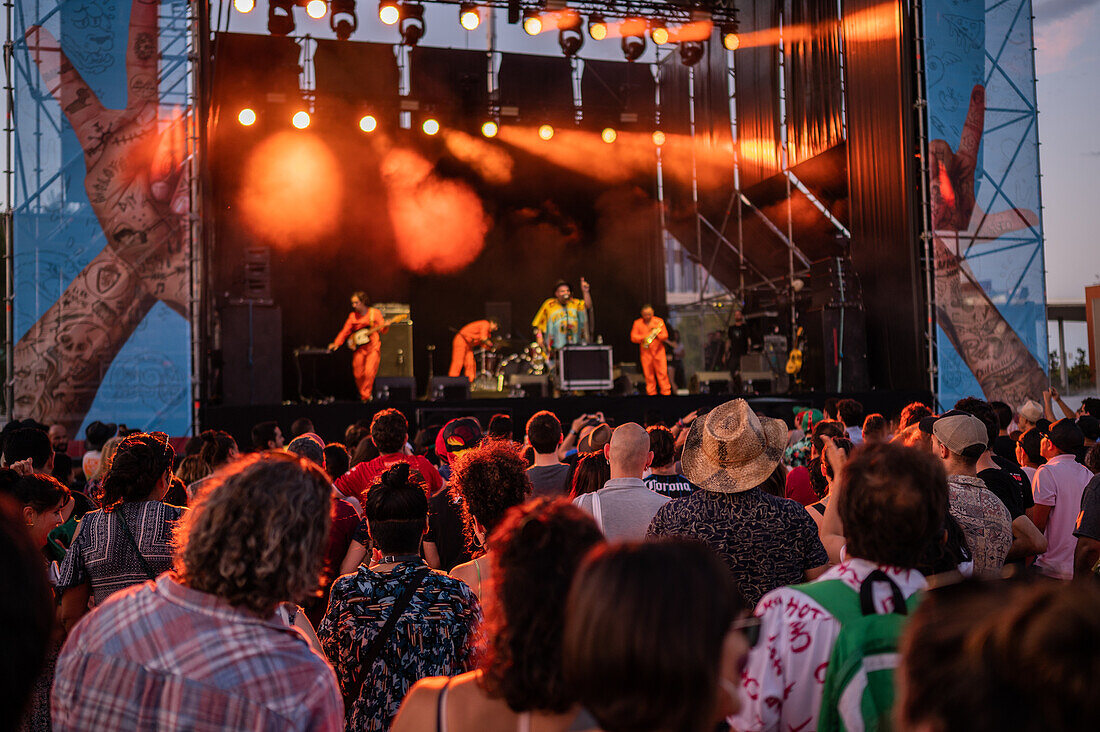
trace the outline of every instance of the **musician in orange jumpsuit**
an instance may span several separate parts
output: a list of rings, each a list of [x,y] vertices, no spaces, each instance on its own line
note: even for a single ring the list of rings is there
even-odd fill
[[[456,377],[464,372],[469,380],[473,381],[476,375],[476,366],[474,356],[474,350],[479,347],[489,347],[491,336],[498,328],[498,322],[494,319],[486,319],[471,322],[464,326],[455,336],[452,343],[452,359],[449,370],[449,376]]]
[[[341,331],[329,346],[329,351],[334,351],[351,337],[354,341],[365,336],[359,332],[371,328],[377,329],[367,340],[355,347],[353,359],[353,372],[360,396],[363,401],[371,401],[373,384],[380,365],[380,334],[386,332],[385,322],[381,313],[378,309],[369,306],[369,300],[364,292],[359,291],[352,294],[351,305],[353,310],[349,315]]]
[[[671,395],[671,387],[667,370],[667,361],[664,343],[669,338],[669,332],[662,319],[655,316],[652,306],[646,305],[641,310],[641,318],[635,320],[631,332],[631,341],[639,344],[642,369],[645,376],[647,394],[656,395],[659,389],[661,395]],[[652,335],[652,340],[647,346],[644,342]]]

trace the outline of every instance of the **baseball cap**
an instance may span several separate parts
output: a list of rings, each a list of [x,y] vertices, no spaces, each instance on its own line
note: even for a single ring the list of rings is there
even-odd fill
[[[1090,441],[1094,442],[1100,439],[1100,420],[1090,415],[1086,414],[1078,417],[1076,421],[1077,426],[1081,431],[1086,441]]]
[[[478,420],[472,417],[460,417],[448,421],[437,435],[436,444],[436,454],[442,460],[476,446],[481,440],[483,436],[483,431]]]
[[[950,452],[972,459],[980,457],[987,447],[988,434],[985,423],[970,414],[960,413],[954,414],[948,413],[933,421],[932,433]]]
[[[1077,454],[1084,446],[1085,436],[1074,420],[1066,418],[1052,423],[1046,428],[1040,430],[1058,450],[1064,453]]]
[[[1043,417],[1044,411],[1042,405],[1033,400],[1028,399],[1020,407],[1017,411],[1019,415],[1030,422],[1035,423]]]

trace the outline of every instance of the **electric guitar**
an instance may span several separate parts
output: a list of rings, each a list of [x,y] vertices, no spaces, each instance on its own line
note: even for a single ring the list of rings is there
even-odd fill
[[[353,351],[359,347],[368,343],[372,335],[390,326],[399,322],[408,320],[408,316],[404,314],[398,314],[376,326],[361,328],[353,332],[347,339],[347,347]]]

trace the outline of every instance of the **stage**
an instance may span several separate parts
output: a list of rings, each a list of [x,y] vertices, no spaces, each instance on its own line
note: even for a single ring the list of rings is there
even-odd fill
[[[680,396],[623,396],[595,394],[554,398],[480,398],[446,401],[417,400],[413,401],[335,402],[327,404],[306,404],[292,403],[264,406],[207,407],[201,411],[203,427],[228,431],[243,449],[250,445],[250,432],[253,424],[274,419],[286,431],[294,420],[303,417],[311,418],[318,432],[327,442],[340,441],[347,426],[359,420],[370,420],[375,413],[386,408],[397,408],[410,420],[410,441],[418,428],[441,424],[454,417],[470,415],[478,418],[484,428],[493,414],[504,413],[512,416],[518,440],[523,438],[524,425],[531,415],[543,409],[552,411],[561,419],[566,432],[571,421],[582,414],[602,412],[612,425],[633,421],[643,423],[657,419],[670,425],[693,410],[706,410],[735,397],[746,398],[755,410],[771,417],[790,419],[796,406],[822,407],[827,398],[835,394],[823,393],[772,395],[731,394],[695,394]],[[908,403],[918,400],[931,404],[931,393],[916,391],[874,391],[860,394],[845,394],[862,402],[866,414],[877,412],[889,418],[895,416]]]

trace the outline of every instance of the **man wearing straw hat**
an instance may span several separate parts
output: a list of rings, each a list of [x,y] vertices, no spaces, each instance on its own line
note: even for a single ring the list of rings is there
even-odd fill
[[[687,535],[704,541],[727,563],[749,607],[754,606],[764,594],[778,587],[813,579],[824,571],[828,558],[812,519],[798,503],[767,494],[759,488],[778,466],[787,440],[787,428],[781,420],[758,417],[744,399],[735,399],[718,407],[693,422],[682,455],[683,472],[691,482],[703,489],[686,497],[673,500],[658,510],[648,530],[648,536]]]

